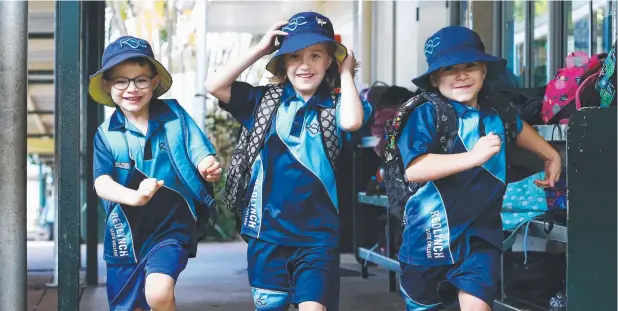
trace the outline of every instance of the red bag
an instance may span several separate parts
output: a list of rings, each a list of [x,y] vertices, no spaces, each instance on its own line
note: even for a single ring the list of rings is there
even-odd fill
[[[541,111],[541,116],[545,124],[566,124],[573,112],[579,108],[576,104],[576,96],[580,88],[583,87],[582,82],[591,75],[599,71],[602,65],[605,54],[598,54],[590,57],[584,52],[579,51],[569,54],[566,59],[567,67],[560,69],[553,79],[549,82],[546,88]]]

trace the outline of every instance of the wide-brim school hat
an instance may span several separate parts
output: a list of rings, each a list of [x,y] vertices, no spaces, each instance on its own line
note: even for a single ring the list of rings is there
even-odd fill
[[[88,91],[93,100],[97,102],[112,107],[116,107],[109,93],[106,92],[103,86],[103,73],[117,65],[131,58],[144,58],[150,61],[154,66],[160,78],[160,83],[153,92],[153,97],[156,98],[166,93],[170,88],[173,81],[171,75],[163,65],[154,58],[154,54],[149,43],[145,40],[130,36],[122,36],[107,46],[102,57],[102,66],[97,72],[90,76],[89,86]]]
[[[280,29],[288,34],[285,36],[281,36],[279,40],[283,40],[279,49],[266,66],[266,68],[270,73],[275,74],[278,62],[282,60],[282,55],[296,52],[313,45],[323,43],[331,42],[335,44],[337,48],[335,52],[335,57],[339,62],[343,62],[347,55],[347,49],[335,40],[333,25],[327,17],[315,12],[302,12],[296,14],[289,19],[288,24]]]
[[[474,62],[485,62],[487,69],[486,80],[491,80],[500,76],[503,72],[506,66],[507,60],[485,53],[485,47],[477,33],[468,28],[460,26],[449,26],[441,29],[426,40],[424,52],[428,65],[427,71],[423,74],[413,79],[412,82],[420,88],[426,90],[433,88],[429,78],[431,74],[442,68],[462,64]]]

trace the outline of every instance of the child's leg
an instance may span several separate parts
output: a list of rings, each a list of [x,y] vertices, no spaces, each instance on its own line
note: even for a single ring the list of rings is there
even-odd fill
[[[400,276],[400,291],[404,299],[406,307],[406,311],[434,311],[443,310],[442,302],[438,294],[438,288],[440,283],[444,278],[447,272],[453,266],[438,266],[434,267],[418,266],[413,266],[401,263],[402,274]]]
[[[148,305],[151,307],[153,311],[176,311],[174,290],[175,281],[171,276],[160,273],[151,273],[146,277],[145,295]]]
[[[460,289],[458,293],[458,297],[460,308],[460,310],[465,311],[491,311],[491,307],[487,303],[481,299],[474,296]]]
[[[299,304],[299,310],[302,311],[325,311],[327,310],[326,306],[322,305],[321,303],[310,301],[306,302],[303,302]]]
[[[290,292],[291,302],[298,305],[300,311],[337,311],[339,307],[339,300],[340,278],[339,272],[340,258],[338,249],[333,247],[310,247],[308,248],[300,248],[294,255],[288,265],[289,272],[292,277],[291,290]]]
[[[109,301],[109,307],[111,311],[131,311],[136,310],[140,311],[149,309],[143,293],[144,283],[143,266],[135,264],[125,264],[119,265],[107,264],[107,293]]]
[[[170,244],[162,247],[154,251],[147,259],[145,266],[146,281],[145,282],[145,298],[152,311],[176,311],[174,289],[179,274],[185,269],[189,256],[189,251],[177,244]]]
[[[247,254],[249,283],[252,288],[252,293],[255,307],[257,311],[287,311],[290,303],[289,298],[290,278],[288,274],[287,265],[290,258],[293,255],[295,248],[280,246],[249,238]]]
[[[470,254],[457,268],[453,269],[447,274],[446,281],[441,284],[439,292],[440,296],[446,304],[447,301],[456,303],[458,302],[462,311],[490,311],[498,288],[499,275],[500,271],[500,250],[494,247],[485,241],[477,238],[472,238],[470,242]]]

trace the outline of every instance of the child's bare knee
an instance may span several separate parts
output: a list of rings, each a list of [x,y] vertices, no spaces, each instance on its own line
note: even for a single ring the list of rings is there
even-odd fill
[[[462,290],[460,290],[458,294],[458,298],[460,306],[460,311],[491,311],[491,308],[485,301]]]
[[[299,304],[299,311],[325,311],[327,310],[326,307],[319,303],[317,302],[309,301],[307,302],[303,302]]]
[[[173,310],[174,302],[174,279],[164,274],[154,273],[147,276],[145,287],[145,294],[148,305],[154,310],[158,311],[161,310]]]

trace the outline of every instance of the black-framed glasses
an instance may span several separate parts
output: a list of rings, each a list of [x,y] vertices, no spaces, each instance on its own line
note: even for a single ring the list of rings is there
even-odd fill
[[[123,78],[117,78],[112,81],[113,85],[114,88],[118,90],[126,90],[129,86],[132,81],[137,89],[144,89],[150,87],[151,83],[153,77],[143,76],[141,76],[133,79]]]

